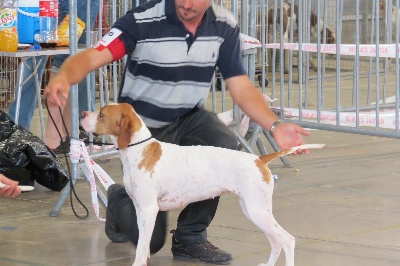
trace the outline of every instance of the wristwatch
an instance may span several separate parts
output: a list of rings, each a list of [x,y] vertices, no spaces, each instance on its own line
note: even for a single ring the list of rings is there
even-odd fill
[[[273,137],[273,134],[277,127],[282,123],[284,122],[280,120],[278,120],[274,122],[269,130],[269,132]]]

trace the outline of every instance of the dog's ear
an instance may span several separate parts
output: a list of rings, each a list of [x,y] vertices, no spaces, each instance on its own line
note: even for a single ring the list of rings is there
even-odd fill
[[[123,115],[121,121],[120,127],[120,131],[118,137],[118,143],[119,149],[123,149],[127,147],[131,140],[132,134],[133,134],[132,130],[132,126],[131,121],[129,117],[125,115]]]

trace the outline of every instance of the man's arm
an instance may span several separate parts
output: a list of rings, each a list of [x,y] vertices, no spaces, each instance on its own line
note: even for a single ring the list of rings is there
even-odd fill
[[[257,123],[265,129],[270,130],[274,122],[278,120],[275,114],[271,110],[259,91],[251,83],[247,75],[242,75],[229,78],[225,81],[233,100],[253,121]],[[304,141],[301,135],[308,136],[310,133],[298,125],[290,123],[281,123],[276,128],[273,134],[273,136],[276,142],[281,149],[285,149],[304,144]],[[293,154],[299,154],[303,153],[302,149]],[[303,152],[308,153],[308,149]]]
[[[259,91],[252,85],[247,75],[243,75],[230,78],[225,81],[228,88],[234,101],[252,120],[256,122],[264,128],[269,130],[273,123],[278,120],[275,114],[271,111],[266,102]]]
[[[112,62],[113,61],[113,57],[111,53],[108,49],[103,49],[101,52],[94,48],[90,48],[72,56],[68,57],[62,65],[58,73],[51,78],[45,89],[45,94],[50,105],[65,106],[70,90],[70,86],[74,85],[78,83],[91,72],[99,68]]]

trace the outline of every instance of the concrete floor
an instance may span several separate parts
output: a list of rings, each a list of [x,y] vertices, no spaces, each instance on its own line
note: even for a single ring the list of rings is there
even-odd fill
[[[295,257],[296,265],[340,265],[344,266],[363,265],[400,265],[400,209],[399,205],[400,149],[399,140],[321,131],[312,131],[312,136],[307,138],[307,143],[326,143],[327,147],[320,150],[314,150],[307,156],[289,156],[294,168],[285,168],[278,159],[271,164],[271,170],[280,177],[276,182],[274,196],[274,214],[278,222],[289,232],[296,237],[296,248]],[[37,185],[34,191],[23,194],[16,199],[0,198],[0,265],[8,266],[15,265],[132,265],[134,258],[134,248],[130,243],[122,244],[111,243],[104,233],[104,223],[96,219],[91,204],[89,187],[83,179],[75,186],[79,197],[90,210],[89,218],[81,220],[74,216],[69,200],[63,207],[58,217],[48,217],[60,194]],[[209,239],[217,246],[233,254],[232,266],[256,265],[267,261],[270,247],[266,237],[242,214],[236,195],[224,195],[216,216],[208,231]],[[148,266],[189,265],[200,265],[200,263],[175,261],[170,253],[171,237],[169,233],[165,246],[160,252],[152,256]],[[117,182],[121,182],[121,170],[119,158],[114,157],[110,162],[100,164]],[[179,210],[173,210],[169,216],[169,230],[174,228]],[[81,206],[74,200],[75,207],[80,214],[85,214]],[[284,253],[282,252],[277,265],[284,265]],[[101,216],[105,216],[105,210],[101,207]]]

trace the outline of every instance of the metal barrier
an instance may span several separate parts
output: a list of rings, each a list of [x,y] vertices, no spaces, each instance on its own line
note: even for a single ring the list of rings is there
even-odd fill
[[[99,104],[100,108],[112,101],[117,102],[117,95],[120,79],[118,78],[123,71],[123,64],[124,60],[120,60],[98,70],[98,78]],[[105,0],[101,0],[100,5],[101,9],[99,13],[99,18],[97,22],[98,33],[103,34],[103,29],[108,30],[116,18],[126,13],[131,6],[131,1],[111,1]],[[75,139],[79,139],[79,117],[78,110],[77,85],[73,85],[70,93],[71,101],[71,137]],[[84,161],[78,163],[71,162],[71,178],[74,186],[81,175],[90,184],[89,172],[85,170]],[[76,53],[76,29],[75,25],[76,15],[76,0],[70,0],[70,14],[75,14],[75,16],[71,16],[70,25],[71,30],[70,33],[71,38],[70,53],[72,54]],[[65,203],[71,191],[71,187],[67,185],[61,194],[50,213],[50,216],[54,217],[58,215],[62,207]],[[92,144],[90,150],[92,159],[100,158],[117,154],[117,150],[106,150],[104,145],[102,151],[94,153]],[[106,208],[107,204],[107,200],[101,191],[97,191],[101,204]],[[88,90],[94,89],[94,79],[95,73],[91,73],[88,85]],[[90,0],[88,3],[87,14],[90,14]],[[90,36],[87,39],[87,47],[90,47]],[[94,140],[91,133],[88,140]],[[105,7],[108,12],[103,12]],[[104,13],[108,16],[103,18]],[[88,29],[91,26],[87,25]]]
[[[279,100],[277,107],[281,112],[281,118],[291,121],[310,128],[384,137],[400,138],[399,129],[399,40],[399,1],[385,1],[381,4],[377,1],[324,1],[293,1],[289,4],[279,1],[269,2],[264,13],[272,15],[265,20],[271,23],[266,27],[272,31],[267,33],[266,56],[270,63],[267,76],[271,80],[271,97],[278,96]],[[290,17],[297,15],[299,21],[289,20],[289,39],[283,34],[284,18],[285,12]],[[332,31],[336,37],[333,41],[328,38]],[[316,60],[315,69],[311,67],[311,60]],[[394,36],[395,43],[388,41]],[[291,13],[297,8],[297,14]],[[284,65],[289,62],[286,71]]]

